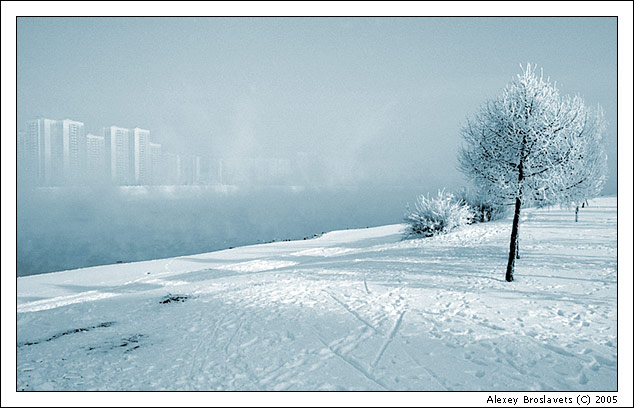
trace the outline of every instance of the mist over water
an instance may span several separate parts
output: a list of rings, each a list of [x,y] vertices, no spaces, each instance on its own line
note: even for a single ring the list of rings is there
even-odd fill
[[[18,17],[16,24],[16,124],[19,140],[26,141],[27,123],[38,118],[83,122],[86,133],[101,135],[103,127],[140,128],[150,131],[149,141],[161,145],[161,154],[197,156],[208,161],[206,187],[30,187],[17,179],[17,276],[21,276],[89,266],[179,256],[268,241],[311,237],[324,231],[401,223],[407,203],[413,204],[417,195],[444,189],[456,192],[465,184],[455,161],[462,142],[460,129],[485,101],[499,93],[520,70],[520,64],[534,63],[559,84],[562,94],[581,94],[588,105],[601,104],[608,122],[605,138],[610,170],[603,194],[616,194],[617,100],[617,18],[563,18],[64,18]],[[180,184],[164,179],[149,184]],[[216,186],[231,183],[241,187]]]
[[[418,187],[310,187],[162,186],[162,187],[42,188],[21,189],[18,194],[17,229],[17,277],[98,265],[138,261],[200,253],[257,243],[308,238],[336,229],[361,228],[402,222],[407,202],[412,203],[417,195],[428,191]]]

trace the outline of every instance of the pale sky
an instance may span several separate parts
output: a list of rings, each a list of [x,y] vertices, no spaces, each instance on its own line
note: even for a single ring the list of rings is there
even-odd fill
[[[18,130],[28,120],[40,117],[85,121],[88,131],[97,132],[106,125],[149,128],[154,140],[163,144],[165,151],[185,152],[235,158],[272,156],[291,159],[301,151],[329,172],[324,177],[347,184],[391,184],[457,188],[465,182],[456,168],[456,153],[461,144],[460,126],[486,99],[495,96],[520,70],[520,64],[534,63],[556,82],[563,94],[581,94],[588,105],[602,104],[609,122],[606,136],[610,170],[604,193],[616,193],[617,18],[17,18],[17,108]]]

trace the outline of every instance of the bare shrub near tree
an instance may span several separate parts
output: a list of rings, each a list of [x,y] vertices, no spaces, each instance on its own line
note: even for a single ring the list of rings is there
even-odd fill
[[[473,217],[469,223],[482,223],[496,220],[504,218],[507,213],[507,206],[496,203],[496,200],[487,197],[479,192],[465,189],[460,193],[458,195],[458,199],[467,204],[473,213]]]
[[[556,86],[528,65],[517,78],[510,82],[499,96],[486,102],[476,114],[468,120],[462,131],[464,143],[459,155],[459,169],[488,197],[494,197],[499,204],[514,205],[514,211],[508,261],[505,277],[508,282],[513,281],[519,229],[520,207],[536,203],[540,205],[554,204],[567,205],[594,197],[601,191],[606,177],[607,161],[602,142],[602,133],[606,130],[602,108],[588,109],[580,96],[561,96]]]
[[[408,224],[408,228],[405,232],[406,237],[428,237],[443,233],[449,232],[459,227],[469,224],[473,216],[469,206],[460,200],[456,200],[453,194],[441,190],[436,197],[432,197],[423,195],[419,196],[415,204],[414,210],[408,209],[408,213],[405,220]]]

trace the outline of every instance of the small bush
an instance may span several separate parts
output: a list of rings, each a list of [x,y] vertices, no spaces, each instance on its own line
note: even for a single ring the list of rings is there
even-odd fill
[[[473,216],[473,214],[468,205],[461,201],[455,199],[454,195],[441,190],[436,197],[431,197],[422,195],[418,197],[413,211],[408,208],[408,214],[405,219],[409,225],[405,233],[407,237],[428,237],[447,232],[459,227],[469,224]]]
[[[163,297],[160,301],[161,304],[166,304],[174,302],[177,303],[184,302],[190,297],[187,295],[173,294],[169,293],[169,294]]]
[[[507,213],[507,209],[504,205],[498,204],[480,194],[467,191],[460,193],[458,199],[469,207],[473,213],[473,217],[470,221],[470,223],[482,223],[504,218]]]

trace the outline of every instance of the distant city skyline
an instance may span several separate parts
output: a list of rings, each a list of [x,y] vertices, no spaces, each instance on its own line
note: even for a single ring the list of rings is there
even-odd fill
[[[288,185],[305,184],[311,182],[307,177],[306,165],[308,161],[302,154],[298,155],[292,160],[275,157],[243,157],[239,159],[208,154],[186,154],[164,151],[161,144],[152,141],[150,130],[137,127],[131,129],[113,125],[102,128],[100,134],[86,133],[84,122],[68,119],[59,120],[44,118],[27,121],[25,128],[17,132],[18,180],[27,186],[79,186],[108,184],[125,186],[174,185],[212,185],[225,184],[248,185],[256,183],[262,185]],[[195,145],[190,149],[195,152]]]
[[[609,125],[605,137],[610,170],[604,193],[616,193],[616,17],[439,18],[17,18],[17,118],[19,124],[36,117],[76,118],[86,123],[86,133],[98,134],[106,119],[127,129],[138,127],[152,130],[153,139],[167,152],[184,153],[191,149],[236,160],[272,156],[290,159],[302,154],[320,160],[327,172],[314,171],[309,178],[315,182],[358,185],[379,184],[419,185],[429,191],[444,187],[456,190],[466,183],[456,168],[456,153],[461,143],[460,128],[485,100],[497,94],[520,70],[520,64],[534,63],[556,82],[563,94],[582,94],[587,105],[603,105]]]

